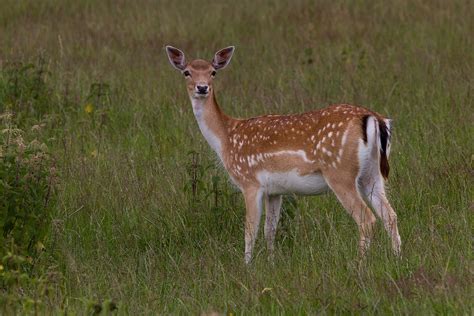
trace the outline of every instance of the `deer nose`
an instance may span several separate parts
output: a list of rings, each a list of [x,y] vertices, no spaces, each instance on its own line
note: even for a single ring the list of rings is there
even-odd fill
[[[208,85],[197,85],[196,88],[198,93],[201,94],[206,94],[208,91]]]

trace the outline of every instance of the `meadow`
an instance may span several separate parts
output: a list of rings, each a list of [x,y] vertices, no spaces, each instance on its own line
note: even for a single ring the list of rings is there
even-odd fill
[[[305,1],[130,1],[64,0],[26,1],[0,0],[0,114],[10,111],[25,140],[39,140],[50,158],[46,162],[55,179],[44,183],[46,203],[39,203],[43,227],[33,226],[44,233],[33,254],[14,246],[10,237],[3,240],[0,276],[1,314],[213,314],[473,314],[474,289],[474,191],[474,1]],[[389,199],[398,214],[403,256],[397,260],[379,220],[368,256],[361,261],[357,252],[358,228],[332,194],[313,197],[287,196],[277,235],[275,261],[269,262],[261,229],[252,264],[244,265],[244,204],[200,132],[194,118],[182,76],[169,65],[163,46],[169,44],[180,48],[191,58],[211,59],[216,50],[231,45],[237,46],[231,64],[216,76],[217,99],[225,113],[239,118],[271,113],[298,113],[337,103],[364,105],[395,120],[390,160]],[[29,283],[6,282],[8,272],[22,273]],[[12,250],[25,257],[25,264],[9,265]]]

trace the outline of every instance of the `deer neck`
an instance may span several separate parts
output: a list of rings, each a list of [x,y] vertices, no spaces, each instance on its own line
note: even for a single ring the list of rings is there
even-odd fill
[[[228,141],[227,133],[228,135],[227,127],[231,119],[222,112],[217,103],[214,92],[211,93],[213,94],[206,98],[198,99],[191,97],[191,100],[194,114],[198,123],[200,129],[203,135],[211,147],[223,162],[223,154]]]

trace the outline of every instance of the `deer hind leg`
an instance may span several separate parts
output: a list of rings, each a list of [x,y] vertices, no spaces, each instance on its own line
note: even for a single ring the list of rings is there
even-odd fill
[[[272,195],[265,195],[265,203],[266,217],[264,231],[265,237],[267,244],[267,246],[270,256],[273,256],[274,248],[274,243],[276,232],[277,227],[280,216],[281,207],[282,201],[282,196],[280,195],[270,196]]]
[[[387,199],[384,186],[384,181],[380,175],[375,175],[372,177],[367,177],[362,183],[361,188],[365,198],[371,205],[375,211],[378,217],[382,219],[385,229],[390,237],[391,238],[393,251],[399,257],[401,250],[401,239],[398,230],[397,219],[397,215]]]
[[[359,252],[362,257],[365,254],[369,247],[372,235],[373,229],[376,219],[369,207],[366,204],[360,195],[357,189],[355,177],[346,177],[334,174],[335,175],[324,175],[327,183],[343,206],[356,222],[358,226],[360,236],[359,243]]]
[[[259,225],[262,211],[262,194],[261,190],[257,189],[249,189],[244,192],[244,196],[246,208],[245,238],[245,263],[249,264],[252,258],[252,254],[258,232]]]

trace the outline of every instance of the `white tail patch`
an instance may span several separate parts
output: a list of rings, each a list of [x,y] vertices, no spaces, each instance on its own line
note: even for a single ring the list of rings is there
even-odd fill
[[[380,142],[378,122],[376,118],[371,115],[367,120],[366,133],[367,137],[367,141],[365,144],[363,139],[359,139],[358,152],[358,159],[360,168],[359,171],[358,178],[365,174],[370,173],[371,176],[381,177],[379,169],[379,150],[381,145]]]

